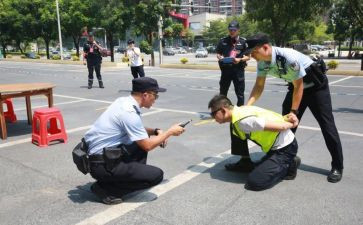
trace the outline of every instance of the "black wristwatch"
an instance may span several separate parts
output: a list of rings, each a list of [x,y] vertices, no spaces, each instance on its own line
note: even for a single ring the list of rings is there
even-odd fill
[[[298,115],[299,111],[296,109],[291,109],[290,112],[295,113],[293,114]]]
[[[158,130],[161,130],[159,128],[155,128],[154,131],[154,135],[158,135]]]

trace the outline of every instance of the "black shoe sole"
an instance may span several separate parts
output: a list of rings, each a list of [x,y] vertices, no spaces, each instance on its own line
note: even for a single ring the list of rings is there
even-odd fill
[[[299,167],[301,163],[301,160],[297,155],[294,159],[295,165],[293,169],[294,173],[294,174],[285,176],[284,180],[294,180],[296,178],[297,174],[297,170]],[[289,170],[290,172],[290,167]],[[296,158],[296,162],[295,160]]]

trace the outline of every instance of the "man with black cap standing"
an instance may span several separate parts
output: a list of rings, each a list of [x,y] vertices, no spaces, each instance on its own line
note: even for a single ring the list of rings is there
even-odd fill
[[[137,190],[148,188],[158,184],[163,180],[163,171],[159,168],[146,164],[147,156],[148,152],[159,146],[165,147],[167,140],[170,136],[178,136],[186,130],[177,123],[164,132],[158,128],[145,128],[142,122],[140,108],[150,108],[158,97],[158,92],[166,92],[165,88],[159,88],[158,84],[156,80],[148,77],[137,78],[132,80],[132,92],[130,96],[126,97],[121,97],[112,103],[108,108],[96,121],[91,128],[85,135],[84,139],[87,146],[90,163],[90,173],[93,178],[97,180],[91,187],[91,191],[105,204],[117,204],[122,202],[122,196]]]
[[[220,94],[226,96],[228,92],[231,82],[233,81],[235,91],[237,98],[237,106],[240,106],[244,104],[244,99],[245,81],[244,70],[247,64],[247,62],[250,58],[242,53],[246,50],[245,38],[239,36],[239,25],[237,21],[231,21],[228,26],[229,34],[227,37],[221,39],[216,49],[219,66],[221,70],[220,87]],[[226,169],[231,171],[250,172],[254,167],[249,155],[247,141],[243,141],[232,134],[232,126],[230,126],[231,144],[231,153],[234,155],[241,155],[241,159],[236,163],[230,163],[225,165]]]
[[[257,78],[249,99],[246,105],[252,105],[257,101],[263,91],[265,83],[266,77],[268,75],[283,79],[289,83],[288,92],[284,100],[282,107],[282,114],[295,114],[300,121],[307,107],[308,107],[318,122],[328,149],[332,157],[331,170],[327,178],[328,181],[334,183],[338,182],[342,179],[343,167],[343,153],[340,138],[334,121],[334,117],[332,111],[332,106],[328,80],[323,67],[315,62],[309,57],[293,49],[271,46],[267,35],[261,33],[255,35],[247,40],[248,47],[244,54],[250,54],[258,62],[257,67]],[[292,130],[296,132],[296,128]]]
[[[93,84],[93,73],[95,70],[99,85],[100,88],[104,88],[104,87],[101,75],[101,66],[102,60],[101,51],[104,49],[95,41],[92,33],[88,33],[88,41],[84,44],[83,49],[83,62],[85,65],[85,59],[87,60],[88,76],[88,89],[91,89]]]
[[[125,56],[127,56],[129,60],[131,71],[132,74],[134,78],[140,77],[144,77],[145,75],[143,67],[144,67],[141,56],[141,52],[139,48],[135,46],[134,40],[131,39],[127,41],[128,47],[126,53],[125,51]]]

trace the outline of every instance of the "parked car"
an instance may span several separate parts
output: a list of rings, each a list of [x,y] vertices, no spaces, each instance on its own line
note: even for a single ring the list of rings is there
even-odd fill
[[[202,58],[208,57],[208,51],[204,48],[199,48],[196,50],[195,57],[197,58],[204,57]]]
[[[167,47],[163,49],[163,55],[175,55],[175,54],[174,50],[170,47]]]
[[[215,53],[216,51],[216,47],[212,45],[210,45],[206,48],[209,53]]]
[[[126,48],[120,47],[114,48],[117,50],[114,50],[118,53],[124,54],[126,52]]]
[[[70,59],[72,58],[72,57],[70,52],[64,51],[63,52],[63,59],[67,59],[65,60]],[[59,55],[60,57],[60,52],[55,50],[56,51],[52,51],[51,53],[51,57],[53,57],[53,55]]]
[[[182,48],[186,50],[187,53],[193,52],[193,48],[188,46],[183,46]]]
[[[180,47],[176,47],[175,49],[174,47],[174,52],[178,54],[186,54],[187,52],[184,48]]]
[[[25,53],[25,56],[26,58],[35,59],[39,58],[39,55],[37,58],[37,54],[34,52],[29,52]]]

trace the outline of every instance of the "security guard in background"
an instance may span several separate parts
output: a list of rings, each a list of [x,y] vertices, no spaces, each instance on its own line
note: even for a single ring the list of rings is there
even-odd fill
[[[244,140],[249,139],[257,143],[266,154],[261,160],[256,167],[248,176],[246,183],[246,189],[257,191],[264,190],[272,187],[283,179],[288,180],[292,180],[296,178],[297,170],[301,162],[300,158],[296,156],[298,148],[294,133],[289,129],[298,126],[298,120],[296,116],[292,115],[285,117],[277,113],[254,106],[240,106],[242,107],[233,106],[230,100],[226,97],[222,95],[218,95],[211,99],[208,106],[211,110],[211,115],[219,124],[230,122],[233,124],[233,135]]]
[[[244,104],[245,78],[244,71],[247,64],[246,61],[250,59],[248,56],[243,55],[243,51],[246,50],[245,38],[239,36],[239,25],[237,21],[231,21],[228,26],[229,36],[222,38],[218,44],[216,49],[219,66],[221,70],[220,87],[220,94],[227,96],[228,91],[231,83],[233,81],[235,91],[237,98],[237,106],[240,106]],[[225,165],[226,169],[231,171],[250,172],[254,167],[249,155],[247,141],[243,141],[232,134],[232,126],[230,126],[231,130],[231,153],[234,155],[241,155],[241,159],[235,163],[230,163]]]
[[[95,41],[92,33],[88,33],[88,41],[84,44],[83,49],[84,54],[83,61],[84,65],[85,63],[85,59],[87,60],[88,76],[88,89],[91,89],[93,84],[93,71],[95,71],[99,84],[100,89],[101,88],[105,88],[104,87],[100,71],[101,71],[101,69],[102,57],[100,51],[104,49]]]
[[[96,121],[84,137],[85,142],[88,147],[88,151],[90,166],[90,173],[93,178],[97,180],[91,187],[91,191],[105,204],[117,204],[122,202],[122,196],[137,190],[148,188],[159,184],[163,179],[163,171],[159,168],[146,164],[147,156],[148,152],[159,146],[165,147],[167,140],[170,136],[177,136],[181,134],[186,130],[177,123],[164,132],[160,129],[156,128],[145,128],[142,123],[140,108],[150,108],[158,97],[158,92],[166,92],[165,88],[159,88],[157,81],[149,77],[137,78],[132,80],[132,92],[130,96],[126,97],[121,97],[112,103],[108,108]]]
[[[288,92],[283,103],[282,110],[283,115],[288,114],[295,114],[300,121],[307,107],[309,108],[318,122],[328,149],[332,157],[331,170],[327,178],[328,181],[333,183],[338,182],[342,179],[343,167],[343,153],[340,138],[334,120],[330,93],[328,81],[323,67],[316,63],[309,57],[295,50],[287,48],[281,48],[270,45],[268,35],[260,33],[255,35],[247,40],[248,48],[244,54],[250,54],[258,62],[257,67],[257,78],[249,99],[246,105],[252,105],[257,101],[263,91],[267,74],[269,75],[283,79],[289,83]],[[296,132],[296,128],[292,131]]]

